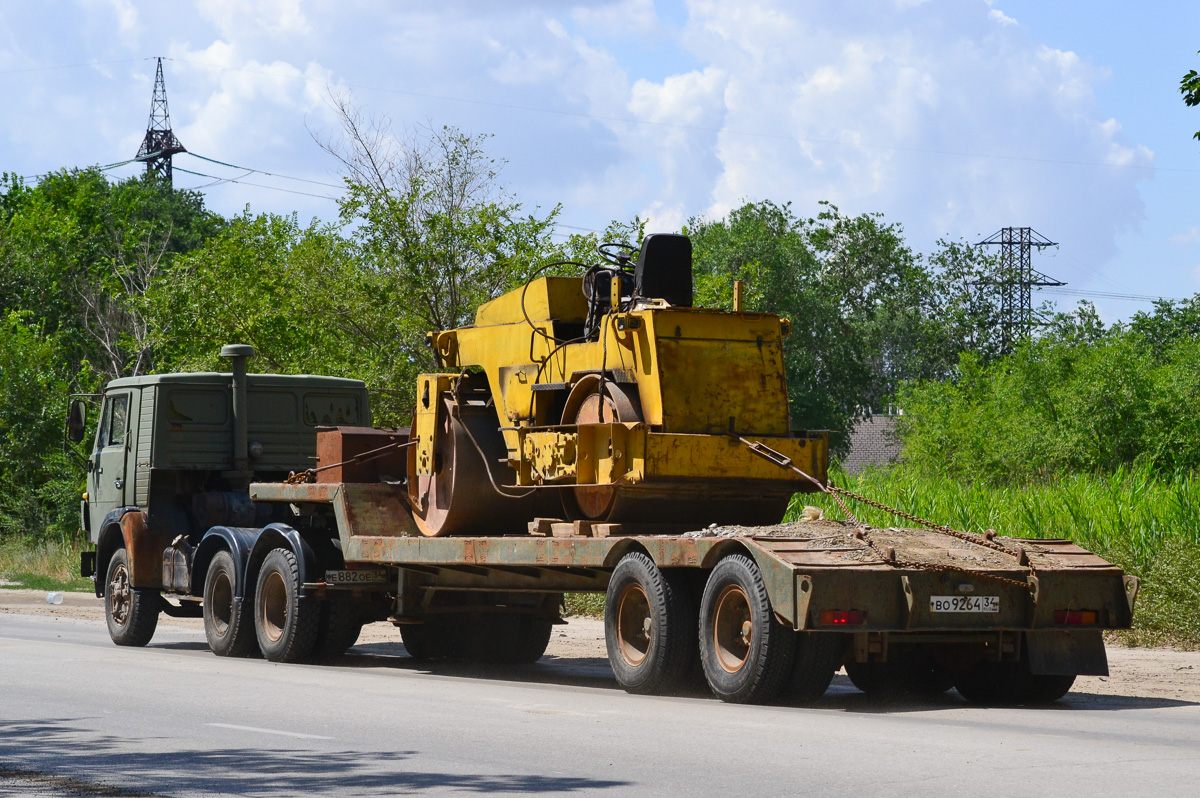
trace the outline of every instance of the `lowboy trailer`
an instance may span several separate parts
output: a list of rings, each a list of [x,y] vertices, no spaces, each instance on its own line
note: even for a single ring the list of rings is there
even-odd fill
[[[543,656],[567,592],[604,593],[607,654],[618,683],[633,693],[670,693],[703,679],[718,697],[730,702],[811,701],[823,694],[839,666],[868,694],[937,693],[954,687],[970,702],[1043,703],[1065,695],[1077,675],[1108,673],[1102,631],[1130,627],[1138,580],[1064,539],[1015,540],[927,525],[917,530],[818,520],[780,524],[795,493],[835,490],[828,481],[829,433],[792,429],[782,351],[791,324],[771,314],[692,307],[691,245],[685,236],[648,235],[640,248],[608,244],[582,277],[541,277],[478,308],[474,325],[430,334],[427,341],[442,372],[418,376],[413,425],[402,429],[372,429],[366,387],[360,380],[248,373],[249,345],[225,346],[233,373],[164,374],[113,380],[104,391],[81,514],[96,549],[83,555],[82,574],[93,576],[116,644],[146,645],[161,613],[201,617],[213,653],[289,662],[330,659],[353,645],[364,623],[391,620],[414,658],[529,663]],[[71,402],[67,436],[78,443],[85,436],[86,404]]]

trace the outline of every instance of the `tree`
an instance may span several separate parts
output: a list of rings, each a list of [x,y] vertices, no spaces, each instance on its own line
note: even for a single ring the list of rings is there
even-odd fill
[[[1180,84],[1180,91],[1183,96],[1185,104],[1189,107],[1200,105],[1200,76],[1195,69],[1188,71],[1181,79]],[[1200,130],[1193,134],[1194,139],[1200,140]]]
[[[404,140],[396,138],[387,119],[370,119],[343,97],[332,100],[342,124],[342,136],[321,144],[342,163],[347,191],[340,208],[343,222],[354,226],[352,234],[368,264],[380,274],[387,289],[412,322],[411,335],[423,337],[426,330],[448,329],[472,322],[477,306],[520,284],[535,268],[561,252],[551,239],[558,206],[544,216],[528,213],[498,182],[502,165],[485,152],[486,136],[471,135],[452,127],[414,129]]]

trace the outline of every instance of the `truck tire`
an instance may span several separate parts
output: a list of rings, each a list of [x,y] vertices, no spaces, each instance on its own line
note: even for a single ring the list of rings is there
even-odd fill
[[[846,636],[837,633],[823,632],[798,632],[796,639],[796,650],[790,685],[786,689],[792,701],[802,704],[809,704],[821,698],[827,690],[844,656],[846,645]]]
[[[682,689],[696,656],[695,619],[686,585],[678,575],[664,573],[645,553],[635,552],[625,556],[619,561],[610,578],[605,601],[605,636],[609,661],[618,682],[627,692],[639,694],[665,694]]]
[[[255,652],[257,643],[253,626],[253,603],[249,596],[239,602],[235,601],[238,574],[233,558],[228,551],[220,551],[213,557],[206,574],[203,593],[203,619],[206,638],[211,651],[217,656],[240,657],[248,656]]]
[[[322,601],[316,642],[314,646],[315,658],[324,661],[335,659],[343,655],[357,641],[363,627],[362,614],[356,603],[351,600],[330,598]]]
[[[793,666],[797,640],[796,632],[775,620],[760,570],[749,556],[731,555],[720,561],[707,580],[700,608],[700,651],[705,676],[711,690],[721,700],[732,703],[765,703],[775,698],[785,686]]]
[[[276,548],[267,554],[259,571],[254,597],[255,629],[259,647],[268,661],[295,663],[311,660],[316,641],[320,618],[320,606],[313,598],[300,596],[299,568],[295,554],[290,549]]]
[[[122,547],[113,552],[106,571],[105,592],[105,613],[108,630],[114,643],[123,646],[144,646],[149,643],[155,632],[158,620],[161,598],[159,591],[133,588],[130,583],[130,570],[127,551]]]

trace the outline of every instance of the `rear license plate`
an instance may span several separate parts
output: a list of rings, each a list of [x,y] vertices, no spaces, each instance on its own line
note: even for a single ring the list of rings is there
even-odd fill
[[[345,569],[341,570],[326,570],[325,580],[327,584],[380,584],[388,582],[388,574],[386,570],[363,569]]]
[[[1000,609],[1000,596],[930,596],[930,611],[935,613],[956,612],[985,613],[998,613]]]

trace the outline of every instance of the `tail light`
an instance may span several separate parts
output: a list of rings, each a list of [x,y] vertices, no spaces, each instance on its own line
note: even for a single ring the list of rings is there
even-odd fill
[[[1096,611],[1082,610],[1057,610],[1054,614],[1054,623],[1060,625],[1085,625],[1096,624],[1098,620],[1098,614]]]
[[[833,610],[823,610],[819,616],[819,624],[825,626],[860,626],[866,624],[866,613],[858,610],[839,611]]]

